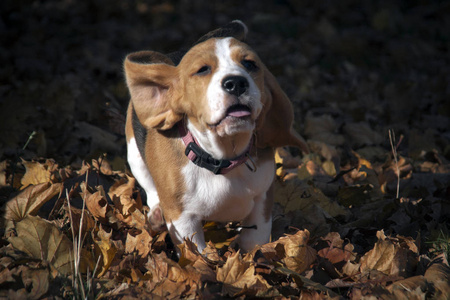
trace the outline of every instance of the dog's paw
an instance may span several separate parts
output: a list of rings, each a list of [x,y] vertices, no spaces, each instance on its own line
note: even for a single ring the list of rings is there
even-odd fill
[[[157,205],[150,210],[147,215],[151,229],[152,231],[159,232],[163,231],[166,229],[166,225],[162,210],[159,205]]]

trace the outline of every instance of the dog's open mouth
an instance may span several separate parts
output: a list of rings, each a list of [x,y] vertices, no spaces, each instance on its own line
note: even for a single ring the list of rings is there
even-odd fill
[[[242,104],[236,104],[229,107],[226,113],[226,117],[230,116],[232,117],[241,118],[252,115],[251,114],[251,110],[250,107],[247,106]]]
[[[229,125],[233,123],[240,124],[243,122],[247,123],[246,122],[251,119],[252,112],[250,107],[246,105],[240,104],[237,104],[230,106],[226,111],[222,119],[218,121],[219,122],[213,124],[209,124],[209,126],[214,127],[225,124]]]

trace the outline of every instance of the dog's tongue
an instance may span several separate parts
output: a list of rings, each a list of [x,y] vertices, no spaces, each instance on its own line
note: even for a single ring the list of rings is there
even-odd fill
[[[252,114],[247,106],[240,105],[238,106],[232,107],[228,110],[227,115],[238,118],[248,116]]]

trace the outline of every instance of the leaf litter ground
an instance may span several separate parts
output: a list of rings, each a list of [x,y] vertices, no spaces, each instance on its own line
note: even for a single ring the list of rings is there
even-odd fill
[[[0,53],[7,63],[1,71],[0,102],[0,194],[3,212],[0,257],[0,296],[10,298],[90,297],[133,298],[235,298],[376,299],[446,299],[450,298],[448,256],[450,251],[449,98],[450,67],[448,54],[450,25],[446,16],[449,6],[444,3],[374,2],[342,1],[338,3],[250,1],[233,5],[205,3],[166,3],[86,1],[82,3],[50,1],[25,5],[9,0],[2,2],[0,32],[6,46]],[[292,149],[277,149],[276,161],[279,165],[276,182],[272,242],[245,253],[227,247],[237,234],[238,224],[205,223],[205,235],[211,241],[202,255],[189,240],[177,246],[171,243],[166,231],[152,232],[145,217],[145,196],[124,164],[123,114],[128,98],[122,75],[121,62],[126,53],[146,49],[169,52],[189,45],[206,32],[237,17],[250,27],[249,41],[276,76],[294,103],[297,130],[305,136],[312,151],[311,155],[301,156]],[[175,254],[175,246],[183,253],[179,260]]]

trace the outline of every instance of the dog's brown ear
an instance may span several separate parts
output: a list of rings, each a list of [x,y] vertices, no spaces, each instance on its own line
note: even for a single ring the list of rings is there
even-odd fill
[[[206,34],[199,39],[196,43],[197,44],[207,40],[211,38],[232,37],[240,41],[244,41],[248,32],[248,28],[247,27],[242,21],[238,20],[235,20],[231,22],[220,28],[214,30]]]
[[[177,71],[171,60],[166,56],[160,53],[151,51],[143,51],[129,54],[125,59],[124,66],[127,85],[131,95],[131,100],[137,116],[140,122],[147,128],[154,128],[162,130],[166,130],[172,128],[176,123],[182,119],[182,114],[176,112],[174,105],[175,102],[174,87],[177,83]]]
[[[279,85],[276,79],[270,71],[263,64],[264,80],[264,90],[262,93],[263,110],[260,115],[257,122],[256,139],[257,147],[263,148],[268,147],[294,146],[299,148],[306,153],[310,153],[308,147],[304,139],[292,128],[294,116],[292,105],[289,99]]]

